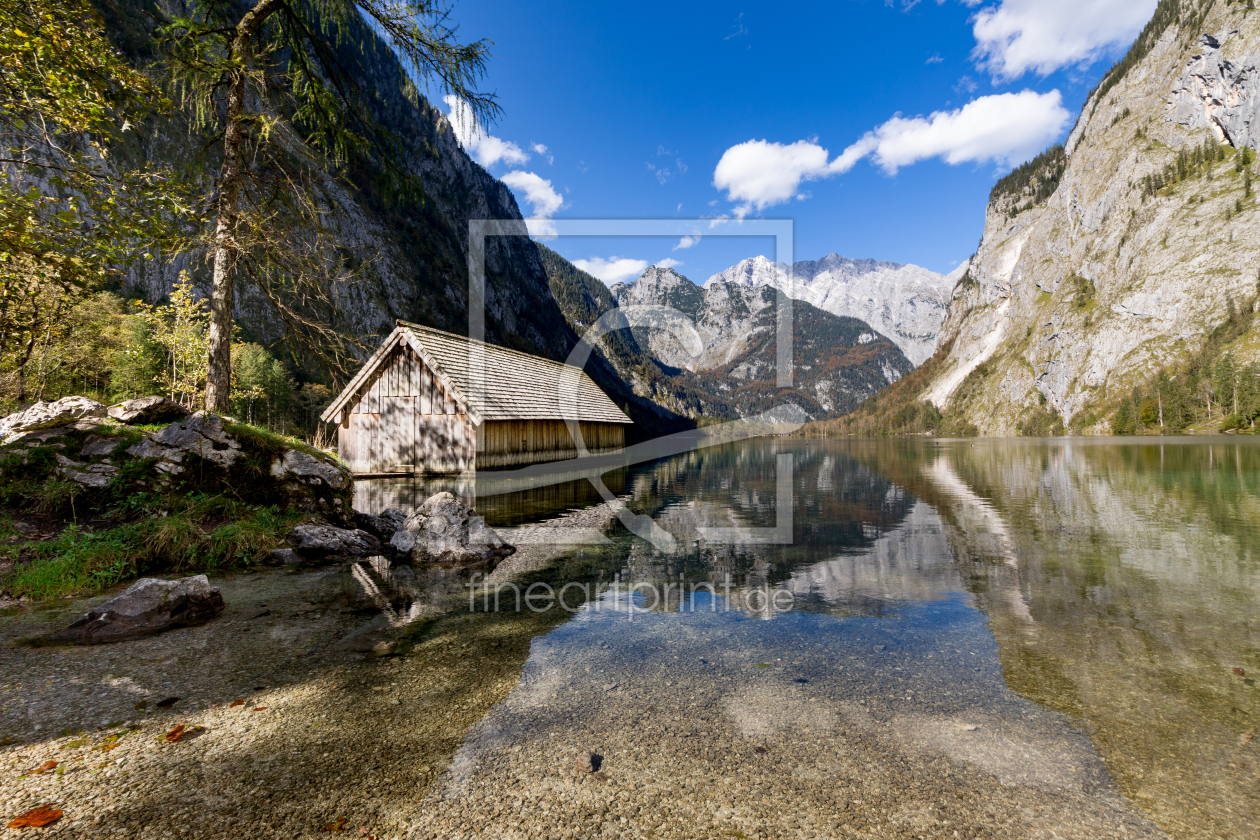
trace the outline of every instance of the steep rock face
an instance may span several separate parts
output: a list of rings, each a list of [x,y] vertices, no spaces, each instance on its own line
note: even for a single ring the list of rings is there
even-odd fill
[[[1168,103],[1171,121],[1191,129],[1210,128],[1217,141],[1239,147],[1252,145],[1260,111],[1260,80],[1257,76],[1257,55],[1254,50],[1239,54],[1235,49],[1232,61],[1223,51],[1221,39],[1205,32],[1198,40],[1199,50],[1188,62],[1184,71],[1174,84]],[[1239,32],[1232,29],[1224,34],[1225,40],[1235,39]]]
[[[816,261],[794,262],[790,284],[786,266],[761,256],[748,259],[710,278],[705,285],[725,283],[754,288],[768,286],[782,290],[792,298],[805,301],[822,310],[839,316],[857,318],[890,338],[916,366],[930,357],[936,346],[936,337],[946,313],[952,283],[944,276],[920,267],[870,259],[854,260],[832,253]]]
[[[1034,413],[1050,409],[1077,431],[1107,433],[1106,413],[1127,390],[1162,368],[1186,360],[1233,308],[1250,306],[1256,298],[1260,226],[1239,151],[1260,141],[1256,68],[1260,47],[1260,19],[1238,6],[1182,3],[1179,11],[1166,0],[1126,61],[1109,74],[1087,103],[1064,147],[1065,160],[1056,190],[1044,200],[1025,200],[1041,185],[1054,183],[1055,171],[1031,172],[1022,190],[996,190],[989,205],[982,244],[954,291],[940,341],[953,341],[951,352],[926,396],[937,405],[961,414],[986,434],[1012,434]],[[1238,354],[1243,362],[1255,359],[1254,342],[1243,342]],[[1200,163],[1205,148],[1213,160]]]
[[[511,191],[467,156],[444,115],[424,100],[409,98],[406,74],[390,49],[353,16],[347,25],[357,27],[339,48],[344,64],[355,69],[371,99],[371,107],[381,126],[396,137],[401,153],[393,162],[416,179],[423,194],[393,200],[380,170],[367,160],[353,163],[335,179],[326,177],[319,186],[317,199],[325,213],[323,221],[336,236],[341,264],[354,268],[354,281],[337,284],[335,310],[314,312],[372,347],[400,318],[456,332],[467,333],[469,220],[486,219],[520,221],[522,217]],[[521,221],[518,235],[490,237],[486,243],[486,334],[489,341],[555,359],[563,359],[576,340],[550,294],[545,271]],[[180,271],[187,270],[201,292],[209,290],[209,267],[202,252],[170,257],[160,254],[131,271],[126,283],[150,301],[165,298]],[[145,133],[144,140],[121,152],[123,159],[147,158],[182,165],[191,160],[190,149],[215,146],[190,131],[186,115],[178,113]],[[155,55],[144,0],[124,0],[105,17],[121,48],[141,62]],[[270,343],[281,336],[282,322],[264,296],[244,280],[238,282],[236,316],[251,336]],[[218,161],[212,156],[195,160],[210,192]]]

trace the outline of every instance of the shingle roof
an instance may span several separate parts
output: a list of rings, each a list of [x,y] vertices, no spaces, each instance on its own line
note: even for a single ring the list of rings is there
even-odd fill
[[[399,321],[398,328],[326,411],[324,415],[333,416],[366,379],[365,374],[385,361],[390,355],[388,351],[399,339],[404,340],[444,379],[477,422],[488,420],[573,419],[582,421],[627,424],[632,422],[581,369],[554,361],[411,323]],[[479,365],[483,369],[481,395],[479,399],[472,377]]]

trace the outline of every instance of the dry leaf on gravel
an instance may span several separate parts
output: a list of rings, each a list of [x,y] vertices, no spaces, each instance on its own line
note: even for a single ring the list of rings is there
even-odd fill
[[[233,708],[245,705],[245,701],[242,699],[233,699],[229,705],[229,708]]]
[[[56,769],[58,766],[58,761],[50,760],[29,772],[32,774],[39,774]]]
[[[345,830],[344,826],[347,821],[345,817],[338,818],[332,823],[327,824],[320,830],[324,832],[340,832]]]
[[[252,710],[256,712],[267,710],[266,709],[268,708],[264,706],[265,707],[257,707]]]
[[[62,818],[63,812],[50,806],[40,806],[17,817],[8,824],[8,828],[43,827],[51,824]]]
[[[180,724],[171,729],[165,736],[165,740],[169,742],[175,742],[179,740],[186,730],[186,725]]]

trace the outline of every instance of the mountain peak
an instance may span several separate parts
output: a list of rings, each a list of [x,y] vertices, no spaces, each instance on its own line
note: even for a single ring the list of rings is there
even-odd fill
[[[753,288],[769,286],[835,315],[853,317],[866,322],[895,342],[913,363],[920,364],[935,350],[936,335],[945,317],[953,282],[941,275],[918,266],[871,259],[851,259],[834,252],[814,261],[801,261],[793,264],[790,279],[787,266],[761,255],[745,260],[706,280],[706,290],[722,284]]]
[[[637,278],[635,282],[674,284],[681,282],[691,283],[689,279],[675,271],[672,267],[664,267],[657,265],[651,265]]]
[[[609,289],[619,305],[671,306],[691,316],[695,316],[699,311],[703,297],[703,290],[672,268],[653,265],[645,269],[636,280],[629,284],[617,283]]]

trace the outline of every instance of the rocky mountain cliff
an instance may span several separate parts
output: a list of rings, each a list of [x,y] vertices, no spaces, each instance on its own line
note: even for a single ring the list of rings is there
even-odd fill
[[[1040,414],[1056,415],[1068,428],[1087,433],[1110,432],[1119,401],[1162,369],[1176,367],[1201,351],[1218,326],[1255,307],[1260,256],[1260,223],[1252,184],[1260,129],[1260,17],[1241,3],[1164,0],[1128,55],[1106,74],[1089,98],[1068,140],[1000,181],[991,194],[982,243],[954,291],[939,343],[952,344],[926,394],[935,405],[991,434],[1012,434]],[[1253,330],[1243,329],[1223,351],[1240,364],[1260,359],[1260,341]]]
[[[386,44],[374,36],[356,16],[346,24],[363,30],[349,33],[340,48],[341,59],[362,78],[374,118],[398,139],[398,167],[416,179],[420,192],[409,199],[390,196],[380,170],[369,160],[359,159],[321,181],[318,197],[340,244],[343,263],[356,269],[352,282],[339,284],[335,325],[369,341],[390,332],[398,318],[456,331],[466,330],[468,219],[522,219],[512,191],[467,156],[444,115],[421,97],[417,102],[407,95],[408,81],[403,68]],[[487,335],[491,341],[561,359],[574,339],[550,296],[545,273],[522,223],[519,237],[493,237],[487,243]],[[144,133],[144,141],[129,153],[189,166],[211,192],[219,160],[201,149],[215,146],[190,130],[185,114],[178,113]],[[121,49],[141,63],[162,58],[154,40],[148,0],[124,0],[108,9],[109,32]],[[188,270],[198,288],[208,288],[209,268],[199,252],[145,261],[129,278],[128,284],[152,301],[166,296],[180,270]],[[238,283],[238,317],[249,333],[273,342],[278,336],[279,320],[248,282]]]
[[[708,279],[704,286],[723,283],[756,289],[765,286],[780,289],[795,299],[805,301],[833,315],[858,318],[892,340],[913,364],[918,365],[931,356],[936,346],[936,337],[944,318],[956,276],[947,277],[917,266],[870,259],[854,260],[832,253],[816,261],[800,261],[793,264],[790,286],[786,265],[759,256],[745,260]]]
[[[579,339],[552,297],[547,274],[510,189],[467,156],[445,116],[423,99],[409,98],[405,71],[389,48],[366,29],[352,34],[340,48],[342,60],[362,78],[375,119],[396,137],[402,155],[394,163],[417,181],[421,193],[408,198],[393,196],[371,160],[359,160],[322,180],[317,198],[325,212],[322,221],[336,236],[341,263],[354,269],[353,277],[335,287],[335,308],[312,313],[362,341],[369,351],[402,319],[459,333],[467,332],[469,219],[520,220],[520,235],[489,237],[486,242],[486,337],[490,342],[563,361]],[[124,151],[124,158],[147,158],[179,163],[203,174],[217,171],[217,161],[196,156],[191,149],[214,146],[190,131],[185,115],[178,114],[143,132],[143,141]],[[689,425],[687,419],[638,396],[602,356],[587,365],[591,376],[637,422],[632,438],[667,433]],[[160,60],[148,12],[151,0],[125,0],[101,9],[116,45],[139,64]],[[209,292],[210,272],[203,254],[194,252],[142,262],[127,278],[128,287],[152,302],[166,297],[180,271],[188,270],[198,290]],[[283,336],[283,325],[273,306],[247,282],[238,282],[236,318],[250,338],[272,345]],[[305,375],[324,379],[330,375],[312,365]],[[200,174],[208,192],[214,188],[209,175]],[[356,17],[350,17],[348,26],[367,27]]]

